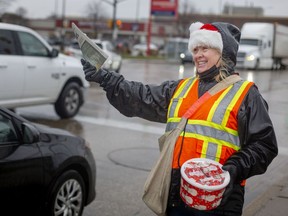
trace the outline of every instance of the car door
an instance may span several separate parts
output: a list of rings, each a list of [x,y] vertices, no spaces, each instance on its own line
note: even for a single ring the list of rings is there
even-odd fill
[[[24,62],[22,57],[19,52],[19,47],[17,47],[17,42],[15,36],[12,31],[6,30],[4,29],[0,29],[0,105],[5,106],[9,104],[14,103],[21,99],[23,95],[25,70],[24,67]]]
[[[23,97],[27,100],[29,100],[34,103],[34,101],[39,101],[40,103],[44,101],[48,102],[52,102],[57,97],[59,92],[60,84],[61,63],[59,58],[53,58],[49,57],[49,51],[48,49],[37,36],[29,32],[20,32],[19,30],[18,35],[19,39],[23,53],[23,59],[26,71],[24,81],[25,82],[24,89]]]
[[[13,206],[18,206],[24,203],[26,199],[33,204],[33,200],[28,200],[31,199],[39,200],[39,194],[42,189],[44,175],[43,174],[43,168],[42,156],[36,143],[29,144],[21,143],[19,133],[15,122],[11,116],[1,110],[0,111],[0,197],[1,207],[13,203]]]

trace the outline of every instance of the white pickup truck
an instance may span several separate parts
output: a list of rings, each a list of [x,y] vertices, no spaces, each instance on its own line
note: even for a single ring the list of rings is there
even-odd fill
[[[55,110],[59,117],[64,118],[69,118],[75,116],[84,102],[84,89],[88,88],[89,84],[85,79],[80,61],[75,58],[60,54],[57,50],[53,48],[37,33],[33,30],[29,28],[12,24],[0,23],[0,106],[12,109],[19,107],[44,104],[54,104]]]

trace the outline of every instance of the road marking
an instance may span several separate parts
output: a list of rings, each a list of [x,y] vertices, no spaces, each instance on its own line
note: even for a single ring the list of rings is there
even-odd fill
[[[77,116],[73,118],[79,121],[92,124],[119,128],[123,129],[127,129],[135,131],[144,132],[158,135],[162,135],[165,131],[165,130],[164,126],[163,128],[155,126],[146,125],[135,123],[131,123],[123,121],[111,120],[112,119],[97,118],[82,116]]]

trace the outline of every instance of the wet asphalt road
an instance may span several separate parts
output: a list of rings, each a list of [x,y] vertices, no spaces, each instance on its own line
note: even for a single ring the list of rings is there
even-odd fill
[[[97,181],[96,185],[97,195],[95,201],[85,208],[83,216],[132,216],[136,215],[143,216],[150,216],[154,215],[141,200],[142,189],[149,170],[159,155],[157,139],[164,131],[165,125],[151,122],[137,118],[128,118],[122,115],[109,104],[104,93],[97,84],[92,84],[87,93],[86,103],[81,109],[79,114],[74,119],[60,120],[55,114],[52,106],[43,106],[20,108],[15,111],[32,121],[68,130],[85,138],[90,144],[96,160],[97,168]],[[270,114],[274,124],[279,144],[279,155],[272,163],[264,175],[254,177],[248,180],[246,189],[245,206],[258,197],[273,184],[287,175],[288,149],[286,142],[288,138],[288,70],[283,71],[239,71],[241,76],[245,79],[254,80],[269,105]],[[158,84],[168,79],[176,79],[193,75],[193,66],[187,63],[184,67],[174,63],[156,61],[152,62],[125,60],[121,72],[127,79],[141,82]]]

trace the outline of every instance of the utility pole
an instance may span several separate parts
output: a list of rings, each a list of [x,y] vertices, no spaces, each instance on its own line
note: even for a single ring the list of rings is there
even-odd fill
[[[66,4],[66,0],[62,0],[62,12],[61,27],[61,45],[60,49],[63,53],[64,49],[65,45],[64,46],[65,40],[65,35],[66,31],[65,27],[66,29],[65,22],[65,16]]]
[[[107,0],[102,0],[105,2],[111,5],[112,5],[113,9],[112,27],[113,32],[112,34],[112,38],[114,42],[116,41],[117,37],[117,33],[118,31],[116,23],[116,18],[117,4],[122,2],[126,0],[113,0],[113,2],[111,2]]]
[[[117,3],[118,3],[117,0],[114,0],[113,5],[113,22],[112,27],[113,31],[112,38],[114,42],[117,40],[117,32],[118,30],[116,24],[116,17]]]

